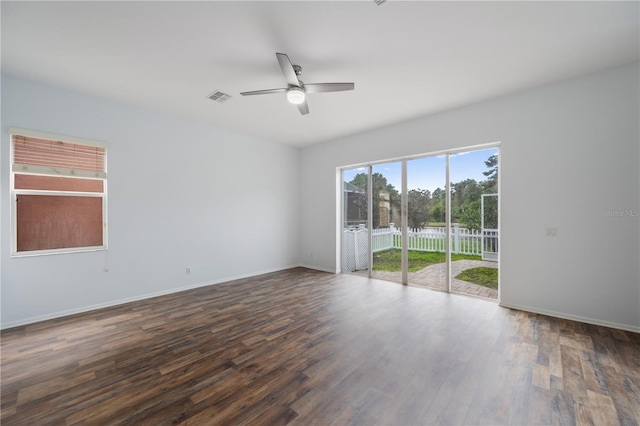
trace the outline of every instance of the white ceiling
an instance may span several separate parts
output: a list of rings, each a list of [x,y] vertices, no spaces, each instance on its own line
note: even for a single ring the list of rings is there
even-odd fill
[[[303,146],[415,118],[556,81],[639,60],[639,2],[425,2],[389,0],[378,7],[373,0],[360,1],[210,2],[1,2],[2,71],[110,99],[206,121],[212,125],[295,146]],[[355,82],[355,92],[309,94],[310,115],[302,116],[283,94],[242,97],[239,92],[286,86],[274,52],[287,53],[294,64],[302,65],[304,82]],[[206,97],[216,89],[233,96],[224,103],[213,102]]]

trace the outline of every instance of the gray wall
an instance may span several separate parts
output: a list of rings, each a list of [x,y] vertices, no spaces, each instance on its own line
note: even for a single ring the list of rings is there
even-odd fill
[[[525,92],[306,148],[301,151],[301,262],[318,269],[337,271],[340,266],[337,210],[339,181],[336,167],[495,142],[501,142],[501,303],[506,306],[640,331],[640,229],[638,216],[608,216],[607,211],[640,209],[639,67],[635,64],[539,88]],[[546,237],[545,228],[557,226],[557,238]]]
[[[169,116],[2,75],[1,215],[2,237],[1,246],[2,328],[10,326],[214,282],[290,267],[298,264],[298,174],[299,150],[289,147],[217,129]],[[105,141],[108,145],[108,251],[54,255],[10,259],[9,126]],[[191,268],[192,274],[186,275],[186,266]]]

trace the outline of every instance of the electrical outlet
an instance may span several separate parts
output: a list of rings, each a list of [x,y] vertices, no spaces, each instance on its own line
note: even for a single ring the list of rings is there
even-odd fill
[[[557,235],[557,228],[555,227],[547,227],[546,230],[546,236],[549,237],[556,237]]]
[[[186,274],[189,275],[191,274],[191,269],[192,268],[188,267],[186,269]]]

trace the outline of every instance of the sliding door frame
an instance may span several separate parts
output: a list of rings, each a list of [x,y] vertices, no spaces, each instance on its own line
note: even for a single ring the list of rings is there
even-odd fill
[[[446,292],[451,294],[451,252],[450,248],[451,238],[451,193],[450,170],[450,160],[451,152],[446,153],[446,169],[445,176],[446,174],[445,193],[445,240],[446,270]]]
[[[445,292],[451,293],[451,254],[450,250],[451,228],[451,193],[450,170],[450,156],[460,153],[484,149],[497,148],[501,154],[501,142],[491,143],[402,157],[363,163],[337,168],[340,179],[339,191],[344,191],[343,170],[359,167],[366,167],[368,175],[367,204],[368,254],[369,258],[368,277],[372,279],[373,257],[372,243],[373,217],[373,198],[372,177],[374,165],[395,162],[401,162],[401,213],[402,235],[401,262],[402,277],[401,281],[403,285],[408,285],[408,213],[407,162],[411,160],[429,157],[445,156],[446,161],[445,204],[445,239],[446,267],[446,287]],[[344,234],[342,230],[344,219],[338,225],[338,242],[341,254],[339,270],[343,270],[342,264],[344,260],[342,239]],[[498,155],[498,194],[500,194],[501,181],[500,176],[501,169],[500,164],[502,155]],[[344,215],[344,196],[340,196],[341,203],[340,207],[341,215]],[[498,207],[500,213],[501,198],[499,196]],[[498,229],[500,229],[500,216],[498,212]],[[498,244],[500,244],[501,233],[498,233]],[[500,254],[498,253],[498,263]]]
[[[369,164],[367,168],[368,172],[367,195],[367,218],[368,240],[368,257],[369,261],[368,266],[368,278],[372,278],[373,256],[372,244],[373,240],[372,224],[373,220],[373,196],[372,198],[373,190],[373,165]]]
[[[401,163],[401,220],[402,231],[401,263],[401,283],[404,285],[408,285],[408,202],[407,179],[407,160],[403,159]]]

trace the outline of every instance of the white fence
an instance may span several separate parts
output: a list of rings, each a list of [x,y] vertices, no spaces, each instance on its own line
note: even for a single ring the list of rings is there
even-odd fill
[[[490,261],[498,261],[498,229],[489,229],[485,228],[483,231],[483,242],[482,259]]]
[[[471,230],[455,225],[451,227],[450,246],[452,254],[482,255],[482,259],[497,261],[498,245],[498,230],[492,229],[486,229],[482,231]],[[343,230],[343,270],[348,271],[363,270],[368,268],[368,229],[362,225],[357,228]],[[446,227],[428,227],[408,231],[408,250],[439,252],[445,252]],[[394,248],[400,249],[402,242],[402,231],[391,224],[389,228],[381,228],[372,230],[372,252],[377,252]]]

